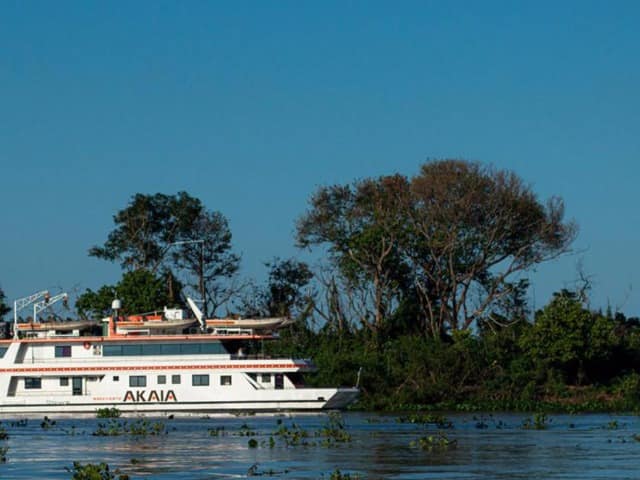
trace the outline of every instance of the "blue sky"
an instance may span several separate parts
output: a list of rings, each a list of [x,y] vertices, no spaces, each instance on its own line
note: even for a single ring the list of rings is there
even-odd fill
[[[117,281],[119,267],[87,256],[88,247],[102,243],[113,226],[111,218],[136,193],[186,191],[229,218],[236,250],[243,255],[243,275],[262,278],[264,260],[298,254],[293,245],[294,222],[306,209],[308,197],[320,186],[398,172],[412,176],[427,158],[460,157],[515,171],[544,199],[557,194],[565,200],[567,215],[581,225],[574,255],[536,269],[531,297],[535,307],[541,307],[553,291],[573,284],[579,259],[593,280],[592,307],[614,306],[629,315],[640,315],[640,218],[636,193],[640,170],[640,39],[638,2],[283,2],[4,2],[0,3],[0,284],[9,300],[45,288],[75,291]]]

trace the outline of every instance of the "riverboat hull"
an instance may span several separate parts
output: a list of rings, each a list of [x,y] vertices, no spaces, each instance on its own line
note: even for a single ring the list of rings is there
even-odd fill
[[[5,417],[29,417],[65,415],[96,415],[99,410],[114,408],[124,414],[155,416],[177,415],[230,414],[277,413],[296,412],[309,412],[325,410],[341,410],[354,401],[358,394],[358,390],[354,388],[343,389],[312,389],[299,399],[270,398],[264,394],[259,398],[234,401],[204,401],[183,402],[179,401],[163,402],[104,402],[98,401],[87,403],[77,403],[73,400],[46,400],[40,403],[6,404],[0,406],[0,416]]]
[[[257,335],[218,336],[201,334],[197,335],[150,335],[142,337],[127,335],[29,338],[0,341],[0,416],[42,416],[95,414],[99,409],[114,408],[125,414],[157,415],[313,411],[344,408],[354,401],[359,393],[357,388],[319,388],[303,386],[303,373],[316,370],[309,360],[285,358],[269,358],[262,355],[248,355],[237,348],[251,340],[260,342],[265,337]]]

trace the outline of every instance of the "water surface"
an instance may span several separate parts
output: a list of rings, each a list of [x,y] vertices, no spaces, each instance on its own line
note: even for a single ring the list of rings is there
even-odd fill
[[[632,437],[640,431],[639,417],[628,415],[550,415],[550,422],[545,430],[528,430],[521,428],[526,415],[447,415],[454,428],[442,430],[449,439],[457,442],[455,447],[426,450],[411,446],[417,439],[438,433],[437,426],[398,422],[398,416],[357,413],[345,413],[343,419],[352,438],[351,442],[323,445],[323,438],[314,436],[329,422],[327,415],[193,417],[166,419],[147,419],[152,423],[160,420],[166,429],[167,434],[139,436],[95,436],[98,425],[108,421],[93,419],[57,419],[55,425],[42,429],[42,419],[30,419],[24,427],[5,419],[2,423],[9,434],[9,439],[0,443],[9,447],[6,464],[0,464],[0,479],[68,479],[72,475],[64,468],[72,466],[73,461],[96,463],[105,462],[136,479],[200,479],[247,478],[252,472],[273,478],[294,479],[328,479],[336,469],[364,479],[640,479],[640,443]],[[273,435],[283,425],[290,429],[296,428],[310,436],[304,440],[308,445],[288,445],[281,436]],[[250,448],[248,442],[253,439],[258,442],[258,448]],[[209,433],[218,430],[218,436]]]

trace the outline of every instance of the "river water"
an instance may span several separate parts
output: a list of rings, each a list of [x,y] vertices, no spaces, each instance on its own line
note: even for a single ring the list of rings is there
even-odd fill
[[[57,419],[55,425],[36,418],[20,424],[4,419],[2,425],[10,436],[0,444],[8,447],[6,463],[0,464],[0,479],[69,479],[72,475],[67,469],[76,461],[87,463],[106,463],[135,479],[208,479],[262,477],[289,479],[329,479],[338,470],[354,479],[640,479],[640,442],[633,437],[640,432],[640,418],[630,415],[549,415],[545,430],[524,429],[522,425],[529,416],[512,414],[496,415],[447,415],[453,426],[443,431],[431,424],[400,422],[398,416],[361,413],[343,413],[342,420],[351,440],[342,442],[318,435],[331,419],[327,415],[190,417],[140,420],[139,428],[148,432],[155,426],[166,433],[141,435],[95,436],[100,424],[108,430],[107,420],[87,419]],[[421,438],[438,437],[439,430],[449,442],[449,446],[437,444],[422,448],[415,443]],[[113,425],[133,424],[136,419],[119,419]],[[273,434],[284,430],[298,433],[298,437]],[[253,441],[257,447],[248,446]]]

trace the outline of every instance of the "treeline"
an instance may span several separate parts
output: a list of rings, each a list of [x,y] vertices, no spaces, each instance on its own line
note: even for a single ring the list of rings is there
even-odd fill
[[[314,358],[321,369],[312,381],[325,384],[354,384],[361,366],[362,405],[378,409],[447,402],[461,406],[486,402],[508,408],[524,407],[530,402],[550,401],[569,405],[587,397],[596,402],[629,402],[637,392],[638,322],[617,312],[590,312],[585,306],[584,292],[560,291],[545,308],[533,314],[527,305],[528,271],[569,251],[578,227],[565,219],[563,201],[556,197],[543,201],[514,173],[463,160],[427,161],[413,177],[396,174],[319,188],[310,198],[308,208],[296,222],[296,245],[314,251],[319,261],[312,266],[295,259],[273,259],[267,262],[268,278],[263,284],[239,277],[240,256],[233,252],[231,231],[223,213],[207,209],[200,200],[184,192],[173,195],[134,195],[128,205],[114,215],[114,227],[103,245],[90,248],[89,255],[122,265],[122,278],[115,284],[84,292],[75,303],[81,317],[107,316],[113,298],[119,297],[130,314],[152,311],[166,305],[184,306],[184,291],[199,299],[207,316],[235,313],[245,316],[289,315],[299,320],[270,349]]]
[[[572,412],[585,411],[637,410],[640,406],[640,319],[617,314],[589,311],[577,293],[564,290],[555,294],[549,304],[537,312],[533,322],[522,319],[508,325],[493,325],[481,322],[476,330],[459,331],[437,338],[404,333],[375,339],[363,329],[341,333],[325,329],[316,331],[297,326],[286,332],[281,342],[273,346],[273,352],[313,357],[320,368],[312,383],[320,385],[332,384],[353,385],[362,366],[360,408],[394,410],[425,408],[452,410],[548,410]]]

